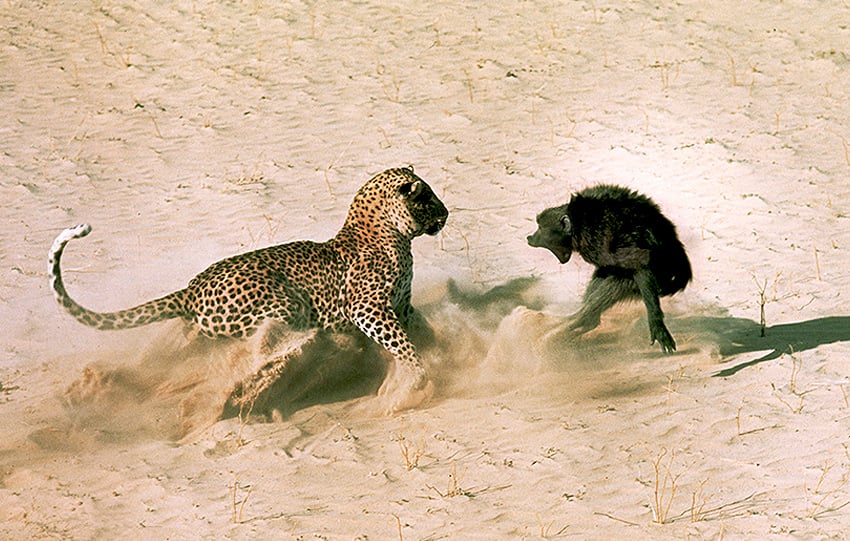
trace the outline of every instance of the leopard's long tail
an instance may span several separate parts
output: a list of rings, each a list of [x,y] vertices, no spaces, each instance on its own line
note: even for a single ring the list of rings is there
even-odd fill
[[[56,299],[77,321],[89,326],[105,330],[133,328],[158,321],[180,317],[189,318],[185,306],[186,289],[181,290],[132,308],[115,312],[101,313],[90,310],[80,305],[69,296],[63,284],[60,267],[60,260],[65,247],[69,241],[87,236],[91,231],[90,224],[83,224],[63,230],[56,238],[49,252],[48,263],[48,272],[50,279],[50,285]]]

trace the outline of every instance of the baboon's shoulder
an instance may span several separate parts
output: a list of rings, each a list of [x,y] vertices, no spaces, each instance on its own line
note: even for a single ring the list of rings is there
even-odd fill
[[[600,184],[585,189],[575,194],[571,200],[571,206],[580,207],[584,206],[593,207],[604,206],[609,207],[613,210],[624,209],[643,209],[649,212],[660,212],[656,204],[648,197],[640,193],[625,187],[609,184]]]

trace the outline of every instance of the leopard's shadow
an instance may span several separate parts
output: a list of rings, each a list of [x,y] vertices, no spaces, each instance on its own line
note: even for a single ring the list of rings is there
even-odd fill
[[[675,333],[692,333],[696,335],[709,335],[711,340],[716,341],[721,357],[735,357],[749,353],[768,352],[756,358],[741,361],[714,374],[715,377],[729,377],[746,368],[779,358],[784,354],[789,354],[812,349],[822,345],[845,341],[850,341],[850,316],[831,316],[806,321],[768,326],[761,337],[761,327],[757,322],[744,318],[722,317],[694,317],[674,318],[670,320]]]
[[[247,390],[242,386],[249,382],[257,382],[264,378],[262,371],[249,374],[246,379],[235,387],[224,406],[221,417],[226,418],[250,414],[270,418],[276,417],[287,418],[297,411],[316,405],[340,402],[375,394],[387,373],[387,363],[392,361],[379,347],[364,336],[358,334],[346,335],[327,332],[318,332],[292,355],[285,355],[270,359],[264,370],[280,362],[286,356],[285,366],[280,373],[274,374],[251,399],[246,409],[242,396]]]

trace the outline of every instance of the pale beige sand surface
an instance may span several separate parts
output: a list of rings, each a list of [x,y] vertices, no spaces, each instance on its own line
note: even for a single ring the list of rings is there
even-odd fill
[[[850,227],[850,5],[846,2],[647,2],[567,1],[445,2],[258,1],[141,3],[118,0],[35,2],[8,0],[0,5],[0,446],[0,539],[277,539],[306,540],[577,539],[847,539],[850,535]],[[254,365],[246,346],[187,341],[177,321],[119,333],[85,329],[54,304],[46,274],[47,249],[62,228],[89,221],[94,233],[70,244],[63,262],[69,292],[85,305],[102,311],[124,308],[185,286],[194,274],[227,255],[297,239],[326,240],[339,229],[356,188],[381,169],[410,164],[433,186],[452,212],[442,234],[415,240],[414,302],[434,326],[438,345],[423,353],[437,391],[428,404],[393,416],[375,415],[373,394],[384,373],[381,353],[324,349],[308,356],[293,380],[286,411],[267,422],[217,417],[227,387]],[[695,277],[688,290],[663,304],[679,353],[668,357],[649,345],[644,309],[632,304],[610,311],[599,330],[571,343],[558,331],[577,306],[593,268],[576,258],[563,267],[548,253],[525,246],[537,212],[596,182],[617,182],[651,195],[675,223],[692,259]],[[764,306],[767,336],[759,337],[760,304]]]

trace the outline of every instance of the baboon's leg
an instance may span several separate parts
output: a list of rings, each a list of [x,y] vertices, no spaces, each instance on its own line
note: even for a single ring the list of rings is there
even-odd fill
[[[650,331],[651,345],[657,341],[664,353],[671,353],[676,350],[675,342],[664,323],[664,316],[660,306],[659,297],[659,287],[656,279],[653,273],[649,269],[646,268],[638,270],[635,274],[635,281],[640,291],[641,296],[646,307],[649,327]]]
[[[639,297],[639,292],[635,282],[631,277],[610,275],[597,269],[586,289],[581,309],[573,316],[574,320],[569,328],[580,334],[590,331],[599,325],[601,314],[619,301]]]

